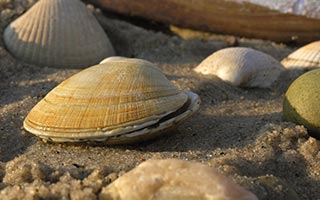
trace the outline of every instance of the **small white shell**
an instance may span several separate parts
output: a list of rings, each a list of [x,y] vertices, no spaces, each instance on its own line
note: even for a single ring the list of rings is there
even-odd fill
[[[286,68],[291,69],[308,69],[319,68],[320,66],[320,41],[316,41],[316,42],[311,43],[300,48],[292,53],[286,58],[281,61],[281,62]]]
[[[91,12],[86,7],[80,0],[41,0],[7,27],[4,32],[4,40],[7,47],[12,54],[17,58],[29,63],[44,66],[63,68],[80,68],[90,66],[97,63],[103,58],[114,55],[114,50],[106,34]]]
[[[199,73],[206,75],[215,75],[219,77],[219,78],[236,86],[245,87],[261,87],[263,88],[268,87],[277,79],[281,72],[285,69],[279,62],[269,55],[259,51],[248,48],[238,47],[228,48],[220,50],[214,53],[207,58],[198,65],[194,70]]]
[[[158,67],[151,63],[140,59],[118,58],[120,59],[109,59],[104,63],[86,69],[76,74],[64,81],[45,96],[29,113],[24,122],[24,128],[28,131],[46,140],[58,142],[103,141],[107,143],[125,143],[142,140],[153,137],[189,118],[193,113],[199,109],[200,101],[198,95],[191,92],[183,92],[179,90],[167,79]]]

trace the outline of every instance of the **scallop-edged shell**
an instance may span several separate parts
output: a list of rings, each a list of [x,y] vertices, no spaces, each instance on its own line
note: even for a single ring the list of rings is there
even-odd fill
[[[147,61],[136,59],[123,58],[121,59],[111,59],[104,63],[86,69],[76,74],[64,81],[45,96],[29,113],[24,122],[24,128],[28,131],[46,140],[57,142],[103,141],[112,144],[126,143],[144,140],[157,135],[190,117],[199,107],[200,101],[198,95],[191,92],[183,92],[179,90],[168,80],[157,66]]]
[[[319,68],[320,66],[320,41],[316,41],[302,47],[292,53],[287,57],[280,62],[287,68],[290,69],[308,69]]]
[[[80,68],[94,65],[104,58],[110,56],[114,55],[114,50],[106,34],[93,15],[80,0],[41,0],[24,14],[13,22],[5,29],[4,36],[5,43],[10,52],[17,58],[29,63],[44,66],[63,68],[67,67],[76,68]]]
[[[278,78],[280,74],[285,68],[279,62],[269,55],[259,51],[248,48],[240,47],[235,47],[233,48],[226,48],[218,51],[214,53],[208,57],[197,66],[194,70],[199,73],[206,75],[215,75],[219,77],[219,78],[236,86],[245,87],[260,87],[264,88],[268,87]]]
[[[257,197],[253,194],[235,183],[230,179],[211,167],[205,165],[200,163],[175,159],[167,159],[163,160],[149,160],[142,163],[137,167],[120,177],[101,191],[99,199],[104,200],[140,200],[144,199],[163,200],[257,200]]]

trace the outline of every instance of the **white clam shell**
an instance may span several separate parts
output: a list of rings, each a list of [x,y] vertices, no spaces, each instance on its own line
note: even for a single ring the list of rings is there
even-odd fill
[[[134,59],[122,58],[120,59],[111,59],[104,63],[86,69],[80,72],[64,81],[50,92],[29,113],[24,122],[25,129],[34,134],[44,139],[59,142],[98,141],[105,141],[108,143],[123,143],[140,140],[157,135],[162,131],[180,123],[191,116],[199,107],[200,101],[198,95],[190,92],[183,92],[177,89],[163,74],[156,66],[149,62],[139,59]]]
[[[103,58],[114,55],[114,50],[106,34],[93,15],[80,0],[40,0],[24,14],[10,24],[4,31],[4,39],[6,46],[15,57],[29,63],[44,66],[63,68],[80,68],[90,66],[97,63]]]
[[[259,51],[248,48],[240,47],[236,47],[232,48],[228,48],[220,50],[214,53],[208,57],[197,66],[194,70],[198,73],[206,75],[213,75],[217,76],[221,79],[232,84],[233,85],[243,87],[261,87],[263,88],[268,87],[277,79],[281,72],[285,69],[279,62],[269,55]]]
[[[316,41],[306,45],[300,48],[289,55],[284,59],[281,62],[286,68],[291,69],[308,69],[319,68],[320,66],[320,41]]]

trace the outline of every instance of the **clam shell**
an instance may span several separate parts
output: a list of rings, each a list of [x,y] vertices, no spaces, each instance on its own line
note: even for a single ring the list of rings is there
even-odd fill
[[[139,59],[131,59],[123,58],[121,59],[111,59],[104,63],[86,69],[76,74],[64,81],[45,96],[29,113],[24,122],[24,128],[28,131],[42,138],[56,142],[99,141],[105,141],[108,143],[125,143],[155,136],[160,132],[177,124],[191,116],[199,107],[199,96],[190,92],[182,92],[175,87],[164,75],[159,68],[150,62]]]
[[[93,15],[80,0],[39,0],[34,6],[8,26],[4,32],[4,41],[9,51],[17,58],[29,63],[44,66],[63,68],[80,68],[90,66],[97,63],[105,57],[114,55],[114,50],[106,34]]]
[[[286,68],[291,69],[311,69],[320,67],[320,41],[316,41],[316,42],[311,43],[300,48],[292,53],[286,58],[281,61],[281,62]]]
[[[120,177],[108,186],[103,188],[98,199],[105,200],[128,200],[126,199],[135,200],[149,199],[162,200],[183,200],[181,199],[194,200],[228,200],[257,200],[257,197],[253,194],[235,183],[229,178],[220,173],[216,170],[206,165],[194,162],[175,159],[167,159],[163,160],[149,160],[142,163],[137,167]]]
[[[228,48],[220,50],[214,53],[208,57],[197,66],[194,70],[199,73],[206,75],[213,75],[217,76],[221,79],[232,84],[233,85],[243,87],[261,87],[263,88],[268,87],[277,79],[280,74],[285,68],[279,62],[269,55],[259,51],[248,48],[240,47],[236,47],[232,48]]]

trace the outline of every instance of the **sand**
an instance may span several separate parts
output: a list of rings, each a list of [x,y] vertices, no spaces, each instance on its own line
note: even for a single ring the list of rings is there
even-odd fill
[[[217,35],[192,31],[175,27],[162,31],[145,26],[139,26],[118,17],[108,18],[98,9],[89,6],[95,14],[112,41],[118,55],[123,56],[141,58],[157,63],[169,79],[180,88],[198,93],[202,100],[200,111],[176,130],[162,137],[138,144],[121,146],[107,146],[103,144],[65,144],[45,143],[22,129],[23,120],[32,107],[43,98],[45,94],[65,79],[80,70],[72,69],[57,69],[31,65],[15,59],[6,51],[2,38],[0,42],[0,189],[0,199],[96,199],[103,188],[123,174],[147,159],[174,158],[197,161],[214,167],[257,195],[259,199],[320,199],[320,142],[309,136],[306,128],[283,120],[282,105],[284,94],[291,82],[301,74],[293,71],[286,71],[269,89],[245,89],[234,87],[213,76],[204,76],[196,74],[193,70],[201,61],[216,50],[226,47],[226,41],[230,36]],[[32,5],[37,0],[0,0],[0,31],[2,35],[5,26]],[[239,38],[239,46],[250,47],[265,52],[280,60],[297,48],[265,41]]]

